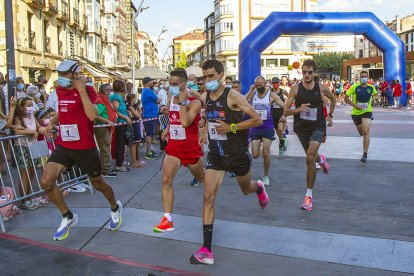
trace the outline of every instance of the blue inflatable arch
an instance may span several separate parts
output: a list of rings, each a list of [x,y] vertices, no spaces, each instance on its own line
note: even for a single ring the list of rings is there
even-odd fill
[[[380,20],[372,13],[368,12],[356,13],[319,13],[273,12],[244,39],[242,41],[239,46],[239,76],[242,86],[242,92],[246,93],[256,77],[261,74],[261,65],[260,61],[261,53],[282,35],[332,34],[354,34],[363,35],[383,53],[383,58],[385,79],[391,84],[391,80],[399,79],[403,87],[403,91],[407,91],[405,82],[406,74],[404,44],[400,38],[395,34]],[[403,92],[402,102],[406,106],[406,94]],[[390,103],[394,101],[390,98]]]

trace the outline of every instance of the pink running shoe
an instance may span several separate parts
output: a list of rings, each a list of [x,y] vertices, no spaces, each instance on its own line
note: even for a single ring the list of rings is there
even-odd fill
[[[266,192],[265,187],[262,181],[258,180],[257,183],[258,186],[262,188],[262,190],[260,194],[257,194],[259,200],[259,204],[261,208],[262,209],[266,208],[269,202],[269,197]]]
[[[201,247],[196,253],[189,258],[190,264],[203,264],[210,265],[214,264],[214,259],[213,254],[211,251],[204,247]]]
[[[320,164],[320,166],[322,170],[325,174],[329,174],[330,168],[329,164],[326,161],[326,155],[324,154],[320,154],[320,156],[321,160],[325,163],[324,164]]]
[[[304,199],[304,201],[302,205],[301,204],[301,209],[304,210],[311,211],[312,209],[312,197],[308,196],[305,196]]]

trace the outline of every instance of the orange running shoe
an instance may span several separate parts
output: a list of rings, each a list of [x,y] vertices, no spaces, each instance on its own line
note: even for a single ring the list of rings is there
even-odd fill
[[[169,222],[167,218],[164,215],[161,221],[158,225],[153,228],[153,232],[158,233],[160,233],[174,231],[174,229],[173,222]]]

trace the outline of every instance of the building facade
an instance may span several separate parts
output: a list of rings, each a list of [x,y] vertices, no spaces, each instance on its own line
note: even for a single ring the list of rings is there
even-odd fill
[[[138,31],[136,35],[136,39],[138,45],[139,51],[139,57],[140,67],[149,66],[154,67],[158,67],[158,52],[153,41],[151,39],[147,32],[142,31]]]
[[[203,33],[203,29],[196,29],[191,32],[174,38],[173,39],[173,63],[175,68],[177,64],[181,60],[187,60],[187,56],[191,54],[192,52],[205,43],[205,38]]]

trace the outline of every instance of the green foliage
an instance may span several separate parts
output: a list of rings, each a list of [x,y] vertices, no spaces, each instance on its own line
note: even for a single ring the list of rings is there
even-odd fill
[[[187,62],[186,56],[184,52],[182,52],[180,58],[180,59],[176,64],[176,68],[186,68],[188,67]]]
[[[326,52],[324,53],[320,53],[320,54],[313,57],[318,67],[318,70],[325,71],[333,72],[335,74],[340,75],[341,73],[343,61],[350,60],[356,59],[352,53],[340,52],[334,52],[332,53]]]

